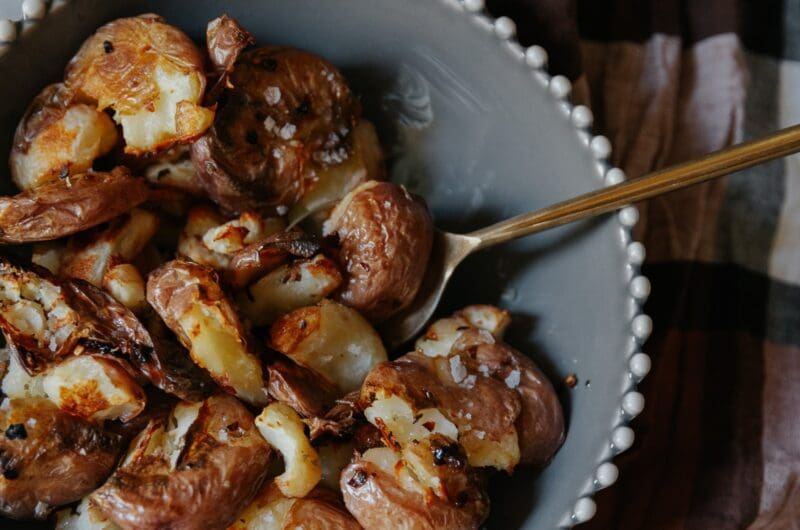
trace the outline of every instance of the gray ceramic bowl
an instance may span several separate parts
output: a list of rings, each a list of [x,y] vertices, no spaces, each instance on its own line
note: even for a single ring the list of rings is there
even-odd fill
[[[14,26],[0,22],[0,38],[9,41],[0,60],[0,154],[6,158],[14,129],[28,102],[44,85],[59,79],[67,62],[85,38],[100,25],[115,18],[151,11],[158,13],[202,43],[206,22],[224,12],[240,20],[261,42],[298,46],[322,54],[341,68],[363,100],[366,115],[378,124],[381,139],[390,151],[392,177],[428,198],[438,225],[448,230],[468,230],[620,180],[624,175],[604,164],[610,148],[606,139],[590,136],[591,112],[568,104],[569,82],[561,77],[550,78],[542,69],[547,58],[541,48],[522,49],[513,39],[514,24],[508,19],[491,20],[482,14],[481,0],[281,0],[259,1],[77,0],[46,5],[40,0],[26,0],[22,8],[29,20]],[[490,528],[548,529],[571,526],[594,515],[593,492],[614,482],[618,471],[609,460],[633,443],[633,432],[624,424],[642,409],[643,400],[633,387],[649,368],[649,358],[637,351],[650,330],[650,320],[640,313],[640,303],[650,289],[646,279],[637,275],[644,249],[630,240],[630,227],[637,221],[636,209],[628,208],[616,216],[561,229],[473,256],[459,270],[445,296],[443,313],[467,303],[496,303],[511,310],[515,317],[507,341],[528,353],[543,367],[559,390],[569,425],[565,444],[549,467],[538,473],[523,471],[495,483]],[[577,375],[578,385],[569,390],[562,382],[569,373]]]

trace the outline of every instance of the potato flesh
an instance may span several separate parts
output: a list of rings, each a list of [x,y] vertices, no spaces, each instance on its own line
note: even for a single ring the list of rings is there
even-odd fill
[[[33,244],[31,262],[48,270],[52,275],[58,275],[62,265],[63,258],[66,248],[62,242],[58,241],[47,241]]]
[[[45,397],[45,392],[43,386],[43,378],[41,375],[33,376],[29,375],[25,369],[20,363],[16,355],[10,355],[8,369],[2,381],[2,391],[4,395],[12,399],[19,398],[24,398]]]
[[[177,138],[198,135],[209,126],[213,120],[213,111],[200,107],[193,103],[202,99],[202,83],[197,74],[187,74],[167,64],[162,63],[156,66],[153,72],[153,79],[158,91],[158,98],[150,107],[144,106],[134,113],[116,113],[114,118],[123,127],[123,134],[126,144],[126,151],[135,153],[151,151],[172,142]],[[182,124],[179,107],[181,103],[190,105]]]
[[[410,404],[398,396],[392,395],[387,397],[375,399],[364,412],[366,419],[382,431],[391,433],[390,437],[402,446],[423,440],[435,433],[448,437],[454,441],[458,441],[458,428],[450,421],[436,408],[423,409],[415,413]]]
[[[85,497],[75,509],[67,508],[56,513],[57,520],[55,530],[121,530],[117,525],[105,518],[101,511],[95,507],[88,497]]]
[[[146,307],[145,290],[145,282],[142,276],[134,265],[127,263],[123,263],[110,268],[103,277],[102,284],[103,288],[118,301],[133,311],[141,311]]]
[[[184,333],[191,341],[190,355],[197,364],[208,371],[215,380],[224,388],[233,389],[236,395],[249,403],[256,405],[266,404],[267,397],[262,378],[262,371],[259,361],[248,351],[244,342],[236,330],[216,306],[197,304],[177,319]]]
[[[280,316],[299,308],[313,305],[318,303],[338,288],[343,280],[335,263],[323,255],[318,255],[309,260],[300,260],[280,266],[257,281],[237,296],[237,303],[243,315],[254,325],[269,325]]]
[[[267,442],[274,448],[280,452],[284,459],[285,471],[273,480],[284,495],[291,497],[303,497],[309,493],[321,479],[322,473],[319,457],[316,451],[311,445],[305,433],[305,425],[295,411],[286,404],[276,402],[267,406],[255,420],[257,428]]]
[[[501,339],[510,322],[509,312],[490,305],[470,305],[450,317],[437,320],[429,327],[425,334],[416,341],[416,350],[430,357],[441,357],[449,355],[454,345],[463,332],[471,328],[477,328],[487,332],[497,339]]]
[[[369,323],[356,311],[341,304],[328,300],[323,300],[316,306],[300,309],[286,315],[274,324],[272,330],[272,342],[274,347],[297,362],[315,370],[337,385],[344,394],[359,389],[366,376],[373,367],[387,359],[387,354],[379,336]],[[307,329],[306,312],[316,313],[316,320],[319,324],[316,329]],[[303,334],[299,341],[294,337]]]
[[[66,359],[42,375],[42,387],[47,397],[61,409],[73,415],[95,421],[118,419],[124,421],[128,421],[137,415],[144,409],[145,403],[144,392],[138,384],[117,361],[93,355],[84,355]]]
[[[16,185],[23,191],[59,177],[64,169],[69,173],[80,173],[89,169],[96,158],[108,152],[117,143],[117,132],[111,119],[104,113],[84,104],[79,104],[68,107],[61,118],[48,126],[35,137],[24,153],[13,152],[10,158],[12,177]]]

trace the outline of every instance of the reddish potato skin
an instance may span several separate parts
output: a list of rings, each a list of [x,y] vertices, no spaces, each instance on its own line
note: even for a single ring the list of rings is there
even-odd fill
[[[212,87],[206,92],[206,103],[215,103],[228,81],[228,77],[241,53],[246,47],[254,45],[256,41],[253,35],[248,32],[235,20],[225,15],[210,21],[207,27],[206,38],[208,54],[217,78]]]
[[[175,469],[171,470],[155,457],[146,457],[121,466],[102,487],[92,493],[91,498],[107,517],[126,530],[156,530],[166,528],[177,530],[224,528],[245,508],[258,491],[267,473],[273,451],[255,428],[253,417],[239,401],[228,395],[214,395],[205,402],[196,421],[187,434],[186,447],[182,450]],[[226,443],[219,442],[216,437],[221,430],[228,433]]]
[[[357,457],[342,472],[340,485],[346,507],[365,530],[382,530],[386,528],[409,530],[466,530],[479,528],[489,514],[489,499],[481,476],[473,470],[469,469],[453,474],[447,481],[452,485],[459,485],[459,493],[451,503],[433,495],[426,495],[404,489],[394,477],[384,472],[372,463]]]
[[[231,88],[225,92],[225,102],[220,104],[213,126],[192,147],[192,158],[199,177],[211,198],[226,210],[235,212],[267,206],[292,205],[315,183],[314,165],[327,166],[344,161],[349,153],[349,136],[360,116],[360,107],[341,74],[330,63],[311,53],[287,47],[267,47],[248,50],[242,53],[229,75]]]
[[[433,236],[433,223],[431,215],[423,199],[392,183],[372,181],[361,185],[343,199],[326,224],[325,233],[338,235],[340,246],[339,261],[346,273],[345,284],[337,296],[341,302],[357,310],[373,323],[381,322],[405,308],[412,302],[424,277],[431,251]]]
[[[268,390],[270,397],[288,405],[304,418],[322,417],[335,401],[339,392],[337,388],[313,370],[295,363],[287,358],[278,358],[268,366],[269,381]]]
[[[320,530],[361,530],[361,527],[343,505],[337,495],[324,487],[318,486],[305,497],[297,502],[289,509],[283,528],[287,529]]]
[[[148,187],[143,179],[133,177],[127,169],[119,167],[107,173],[102,172],[78,174],[55,180],[10,197],[0,197],[0,243],[26,243],[57,239],[98,225],[129,211],[144,202],[148,197]]]
[[[44,519],[55,507],[77,501],[95,489],[112,471],[122,447],[120,436],[103,430],[101,426],[85,421],[62,412],[46,399],[11,400],[9,410],[0,412],[0,431],[5,432],[11,424],[24,424],[26,434],[24,438],[12,439],[6,435],[0,437],[1,472],[0,481],[0,513],[14,519]]]

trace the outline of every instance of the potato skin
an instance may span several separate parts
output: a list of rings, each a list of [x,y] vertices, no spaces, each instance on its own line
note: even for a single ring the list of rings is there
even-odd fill
[[[392,183],[372,181],[358,186],[337,205],[324,227],[325,235],[337,234],[340,244],[340,263],[346,271],[346,282],[337,297],[341,302],[356,309],[373,323],[378,323],[397,313],[412,302],[421,284],[430,256],[433,238],[433,223],[431,215],[423,199]]]
[[[339,390],[322,376],[310,368],[305,367],[285,358],[278,358],[268,365],[269,380],[268,389],[270,397],[289,406],[304,418],[322,417],[333,404],[339,394]]]
[[[239,56],[244,49],[255,44],[255,37],[247,31],[235,20],[226,15],[222,15],[208,23],[206,34],[207,49],[209,58],[217,76],[216,80],[206,95],[206,102],[215,102],[228,81],[228,75],[232,71]]]
[[[0,463],[3,475],[0,479],[0,511],[4,515],[16,519],[44,519],[55,507],[79,500],[99,485],[112,471],[121,448],[121,436],[104,431],[101,427],[62,412],[47,400],[40,398],[20,400],[11,400],[9,410],[0,410],[0,431],[5,432],[11,424],[23,424],[26,434],[24,438],[13,439],[7,435],[0,437]]]
[[[145,180],[132,176],[126,168],[118,167],[107,173],[103,172],[78,174],[52,181],[10,197],[0,197],[0,243],[26,243],[56,239],[96,226],[128,211],[144,202],[149,194]]]
[[[194,423],[187,433],[187,441],[173,470],[164,460],[152,455],[123,463],[104,485],[90,496],[104,514],[124,529],[157,529],[168,528],[175,530],[222,528],[231,523],[257,492],[267,472],[272,455],[271,449],[255,429],[252,416],[238,400],[228,395],[215,395],[204,402]],[[225,433],[221,440],[220,433]]]
[[[326,166],[341,162],[348,157],[349,136],[360,116],[360,107],[341,74],[329,63],[320,57],[305,51],[284,47],[266,47],[248,50],[241,54],[229,77],[232,88],[225,92],[225,101],[219,105],[213,127],[192,146],[192,158],[199,176],[211,198],[226,210],[235,212],[267,206],[292,205],[315,181],[313,165]]]
[[[459,494],[450,502],[433,495],[428,495],[403,488],[398,480],[374,464],[357,456],[342,472],[340,485],[346,507],[365,530],[378,530],[386,528],[409,530],[457,530],[478,529],[489,513],[489,500],[482,480],[474,470],[467,469],[453,475],[449,480],[453,485],[460,483]]]

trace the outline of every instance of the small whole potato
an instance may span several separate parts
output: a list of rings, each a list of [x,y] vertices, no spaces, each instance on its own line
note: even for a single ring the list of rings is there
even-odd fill
[[[360,116],[360,106],[348,87],[344,78],[333,65],[316,55],[297,49],[276,46],[246,50],[239,57],[229,76],[230,88],[225,91],[212,128],[192,146],[192,157],[199,176],[211,198],[224,209],[235,212],[267,206],[292,206],[316,180],[314,167],[335,165],[347,159],[350,151],[350,135]]]
[[[337,297],[341,302],[356,309],[373,323],[381,322],[405,308],[412,302],[421,284],[430,256],[433,238],[433,223],[431,215],[423,199],[409,193],[398,185],[386,182],[369,181],[355,188],[335,208],[324,226],[324,235],[337,235],[339,239],[341,264],[346,273],[346,280]]]
[[[0,410],[0,513],[14,519],[45,519],[55,507],[79,500],[99,485],[112,471],[121,448],[121,437],[103,430],[101,426],[80,419],[62,412],[47,400],[38,398],[8,400]]]

